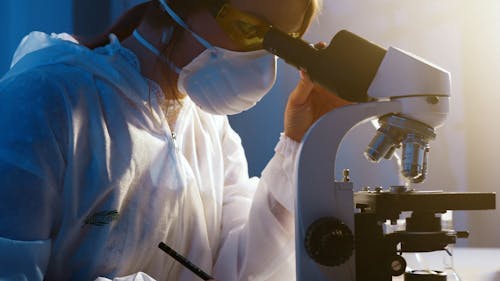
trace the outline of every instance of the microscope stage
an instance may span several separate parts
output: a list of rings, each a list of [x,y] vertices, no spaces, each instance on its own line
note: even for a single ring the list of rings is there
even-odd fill
[[[361,209],[361,212],[376,213],[378,218],[397,218],[401,212],[412,211],[421,211],[437,213],[443,213],[449,210],[484,210],[495,209],[495,193],[465,192],[419,191],[393,192],[387,191],[362,191],[354,194],[354,201],[357,209]]]

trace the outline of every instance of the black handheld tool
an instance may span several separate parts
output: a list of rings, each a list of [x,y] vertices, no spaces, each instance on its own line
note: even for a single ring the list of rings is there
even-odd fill
[[[199,277],[204,280],[209,280],[214,279],[214,278],[192,263],[186,258],[175,251],[163,242],[160,242],[158,246],[158,247],[176,260],[190,270]]]

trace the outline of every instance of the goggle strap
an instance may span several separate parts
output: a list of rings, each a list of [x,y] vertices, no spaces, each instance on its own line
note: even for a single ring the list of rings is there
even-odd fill
[[[159,0],[160,4],[162,5],[164,9],[172,18],[175,21],[182,27],[188,31],[207,49],[212,48],[212,45],[207,41],[203,38],[191,30],[187,24],[166,4],[165,0]]]
[[[133,36],[145,47],[160,58],[161,59],[163,63],[167,64],[170,68],[178,74],[181,72],[181,69],[174,64],[170,61],[162,54],[161,54],[159,50],[155,47],[148,41],[136,30],[133,31]]]

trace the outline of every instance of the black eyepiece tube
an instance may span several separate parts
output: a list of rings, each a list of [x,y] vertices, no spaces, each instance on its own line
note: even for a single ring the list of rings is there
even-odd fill
[[[318,50],[306,42],[300,39],[292,37],[285,33],[272,27],[265,35],[263,43],[264,49],[285,60],[289,64],[298,68],[306,69],[307,70],[312,69],[318,58],[316,58],[319,54]]]
[[[297,68],[306,70],[312,80],[346,100],[354,102],[366,102],[370,100],[367,91],[385,55],[386,50],[346,30],[339,31],[331,41],[329,46],[324,49],[317,49],[313,47],[308,43],[300,39],[294,38],[283,32],[272,27],[265,35],[263,43],[264,49],[276,55]]]

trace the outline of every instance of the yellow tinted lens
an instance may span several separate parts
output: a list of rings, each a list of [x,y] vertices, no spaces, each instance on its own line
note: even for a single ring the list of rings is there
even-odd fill
[[[270,29],[270,25],[259,19],[249,14],[239,11],[228,4],[224,4],[216,17],[216,20],[221,27],[236,44],[243,50],[256,50],[262,48],[263,39],[266,32]]]

